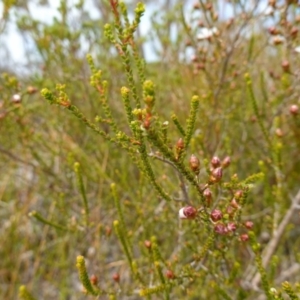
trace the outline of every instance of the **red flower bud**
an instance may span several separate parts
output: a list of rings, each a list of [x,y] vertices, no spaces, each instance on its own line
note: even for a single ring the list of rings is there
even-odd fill
[[[168,270],[166,272],[166,277],[169,279],[174,279],[175,278],[175,274],[172,272],[174,271]]]
[[[215,183],[219,182],[222,178],[222,173],[223,175],[222,168],[223,167],[219,167],[215,169],[214,169],[211,174],[211,180],[214,184]]]
[[[182,138],[179,138],[179,139],[176,144],[176,150],[181,151],[184,149],[184,142]]]
[[[215,168],[219,167],[221,163],[220,159],[216,156],[214,156],[211,160],[211,164],[213,168]]]
[[[150,128],[151,122],[150,118],[146,118],[143,122],[143,128],[145,128],[147,130]]]
[[[273,27],[269,27],[268,30],[271,35],[278,35],[279,33],[278,29],[275,28],[277,27],[271,26]]]
[[[226,168],[230,165],[231,161],[230,157],[228,156],[224,158],[222,162],[222,167],[225,168]]]
[[[292,115],[297,115],[299,111],[299,109],[298,105],[294,104],[290,106],[289,110]]]
[[[33,94],[37,92],[38,90],[38,89],[32,86],[28,86],[27,89],[27,93],[29,94]]]
[[[205,198],[210,200],[212,197],[212,193],[210,189],[208,188],[206,188],[203,193],[203,195]]]
[[[115,282],[119,283],[120,279],[120,277],[119,273],[115,273],[115,275],[114,273],[112,277]]]
[[[90,281],[92,284],[93,285],[97,285],[98,284],[98,280],[97,276],[93,274],[92,276],[91,274]]]
[[[189,162],[191,170],[196,174],[198,174],[200,170],[200,164],[199,160],[195,155],[191,155]]]
[[[151,242],[152,241],[146,240],[144,242],[145,247],[149,249],[150,249],[152,245]]]
[[[182,219],[194,219],[197,215],[197,209],[192,206],[188,206],[181,208],[179,211],[179,218]]]
[[[280,137],[279,138],[283,136],[283,132],[282,132],[281,128],[277,128],[275,131],[275,134],[278,136],[276,137]]]
[[[209,207],[211,203],[212,197],[212,193],[210,189],[208,188],[206,188],[203,193],[204,198],[205,197],[208,208]]]
[[[239,237],[242,242],[245,242],[249,240],[249,238],[248,234],[241,234],[240,237]]]
[[[217,209],[214,209],[211,213],[211,215],[210,216],[212,221],[215,222],[216,222],[222,219],[223,215],[221,211]]]
[[[288,61],[286,60],[285,59],[282,63],[282,68],[284,72],[290,72],[290,65]]]
[[[252,229],[253,227],[253,222],[251,221],[246,221],[244,224],[247,229]]]
[[[234,209],[238,209],[239,207],[239,205],[235,198],[233,198],[230,203],[230,204]]]

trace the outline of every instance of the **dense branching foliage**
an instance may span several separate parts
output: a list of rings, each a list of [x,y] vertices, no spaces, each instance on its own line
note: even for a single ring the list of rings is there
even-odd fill
[[[300,141],[299,38],[300,8],[296,1],[186,1],[157,1],[155,8],[152,3],[126,3],[116,0],[94,2],[93,10],[89,1],[61,1],[51,22],[34,18],[31,13],[33,1],[2,1],[2,16],[0,28],[3,37],[9,24],[14,23],[23,37],[30,42],[26,75],[7,63],[0,79],[1,101],[0,105],[1,141],[0,147],[1,243],[0,293],[3,299],[184,299],[298,299],[300,288],[299,224],[300,192]],[[151,13],[149,33],[143,35],[144,16],[149,6]],[[48,1],[41,1],[39,9],[47,8]]]

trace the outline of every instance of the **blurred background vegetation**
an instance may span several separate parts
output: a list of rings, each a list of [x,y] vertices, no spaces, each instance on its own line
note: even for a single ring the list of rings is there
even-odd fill
[[[182,202],[167,203],[159,199],[146,177],[132,164],[127,153],[103,140],[61,107],[51,106],[39,95],[42,88],[53,89],[57,83],[64,83],[70,99],[90,120],[102,114],[99,103],[99,96],[89,83],[90,71],[86,58],[87,53],[91,54],[109,85],[109,103],[120,128],[128,130],[119,88],[127,84],[122,62],[117,52],[104,35],[104,24],[114,22],[109,1],[60,0],[52,20],[47,18],[48,1],[25,1],[1,0],[2,16],[0,23],[2,50],[5,46],[7,27],[14,26],[23,39],[25,54],[22,68],[11,59],[13,47],[1,52],[0,101],[0,126],[1,130],[0,157],[1,178],[0,183],[0,299],[17,299],[19,286],[24,284],[37,299],[85,299],[75,266],[76,255],[84,255],[89,273],[97,275],[100,287],[107,291],[119,291],[121,299],[141,299],[134,291],[138,288],[131,280],[127,263],[112,226],[117,214],[110,187],[114,181],[124,211],[125,221],[141,271],[151,278],[153,271],[144,242],[155,235],[166,265],[180,278],[172,291],[172,299],[224,299],[214,284],[216,277],[215,270],[221,268],[224,273],[218,273],[224,288],[233,299],[255,299],[262,293],[245,288],[241,282],[245,277],[246,270],[253,265],[253,256],[248,246],[236,240],[228,247],[219,246],[225,241],[220,239],[218,248],[210,253],[212,259],[192,271],[188,267],[193,258],[206,241],[207,236],[196,223],[179,221],[177,214]],[[185,1],[144,1],[150,12],[146,23],[141,22],[136,37],[140,55],[146,59],[146,77],[156,84],[156,109],[162,120],[169,121],[169,141],[174,147],[180,136],[170,118],[174,112],[183,124],[188,116],[191,96],[196,94],[201,97],[195,132],[187,155],[196,154],[201,162],[214,156],[231,157],[231,165],[224,175],[225,181],[235,174],[240,180],[260,171],[264,173],[264,179],[251,190],[247,204],[243,209],[243,218],[254,222],[254,232],[263,246],[268,244],[285,215],[300,187],[300,121],[298,111],[300,91],[299,84],[300,69],[299,36],[300,8],[296,1]],[[299,283],[299,224],[299,214],[295,212],[267,269],[268,274],[275,287],[285,280]],[[173,197],[177,197],[179,183],[171,170],[158,161],[154,161],[155,175]],[[84,226],[83,203],[77,184],[73,166],[76,161],[80,163],[90,211],[90,227]],[[69,230],[59,230],[29,217],[30,211],[36,211],[46,219]],[[247,92],[245,73],[251,77],[256,106]],[[38,19],[34,18],[31,9],[32,4],[45,15]],[[136,1],[128,1],[129,17],[133,16]],[[297,271],[282,279],[284,271],[296,266]],[[213,191],[214,197],[220,199],[222,195],[218,186]],[[142,26],[147,26],[150,30],[142,35]],[[101,124],[103,130],[109,132],[109,127]],[[164,299],[159,294],[152,299]],[[121,280],[116,280],[115,274],[119,274]]]

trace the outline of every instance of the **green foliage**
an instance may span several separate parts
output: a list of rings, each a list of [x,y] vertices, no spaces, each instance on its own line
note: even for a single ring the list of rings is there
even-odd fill
[[[194,5],[161,1],[152,13],[151,5],[133,2],[129,5],[117,0],[101,1],[95,18],[84,1],[71,2],[62,0],[51,23],[34,19],[23,1],[4,1],[0,31],[5,32],[6,25],[15,21],[9,17],[15,12],[18,29],[32,41],[31,69],[22,77],[13,66],[0,76],[0,117],[2,136],[0,148],[2,179],[0,183],[1,209],[1,285],[0,294],[2,299],[34,299],[33,295],[47,299],[143,299],[286,299],[299,299],[299,211],[300,123],[298,77],[298,7],[291,1],[268,2],[273,16],[266,15],[255,1],[248,6],[242,1],[221,4],[217,1],[198,1]],[[145,12],[152,14],[151,30],[146,37],[141,35]],[[152,63],[144,53],[150,43],[158,60]],[[221,11],[232,11],[234,18],[229,20]]]

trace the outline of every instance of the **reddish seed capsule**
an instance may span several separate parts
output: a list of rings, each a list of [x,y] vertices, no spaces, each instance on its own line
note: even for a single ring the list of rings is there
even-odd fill
[[[29,94],[33,94],[37,92],[38,91],[37,88],[36,88],[32,86],[28,86],[27,89],[27,93]]]
[[[230,204],[234,209],[238,209],[239,207],[239,205],[235,198],[233,198],[230,203]]]
[[[236,191],[234,195],[235,199],[239,200],[239,198],[240,200],[243,195],[243,191],[241,190],[237,190],[239,191]]]
[[[240,236],[240,240],[243,242],[245,242],[249,240],[249,238],[248,234],[241,234]]]
[[[210,207],[211,204],[212,194],[209,188],[207,188],[203,193],[204,199],[205,197],[207,207]]]
[[[144,242],[145,247],[149,249],[150,249],[152,245],[151,242],[152,241],[146,240]]]
[[[90,281],[93,285],[97,285],[98,284],[98,280],[97,276],[93,274],[92,276],[91,274]]]
[[[288,61],[286,60],[285,59],[282,63],[282,68],[284,72],[290,72],[290,65]]]
[[[200,169],[200,164],[199,160],[195,155],[191,155],[189,162],[191,170],[196,174],[198,174]]]
[[[228,156],[224,158],[222,162],[222,167],[225,168],[226,168],[230,165],[231,161],[230,157]]]
[[[272,35],[277,35],[279,33],[277,29],[275,29],[277,28],[273,26],[268,28],[268,32]]]
[[[212,199],[212,193],[210,189],[208,188],[204,190],[203,195],[205,197],[208,208],[209,207],[211,203]]]
[[[252,229],[254,224],[253,223],[252,221],[246,221],[244,224],[247,229]]]
[[[119,283],[120,279],[120,277],[119,273],[115,273],[115,275],[114,273],[112,277],[115,282]]]
[[[212,193],[210,189],[208,188],[206,188],[203,193],[203,195],[207,200],[211,200],[212,196]]]
[[[150,127],[151,123],[150,118],[146,118],[143,123],[143,126],[147,131]]]
[[[179,218],[182,219],[194,219],[197,215],[197,209],[192,206],[188,206],[181,208],[179,211]]]
[[[174,271],[168,270],[166,272],[166,277],[169,279],[174,279],[175,277],[175,276],[173,272]]]
[[[214,209],[211,213],[211,215],[210,216],[212,221],[215,222],[216,222],[222,219],[223,215],[221,211],[217,209]]]
[[[181,138],[177,141],[176,145],[176,149],[180,151],[184,149],[184,142],[182,138]]]
[[[222,167],[217,167],[219,168],[214,169],[211,174],[212,178],[210,179],[215,183],[219,182],[222,178],[223,170],[222,172]]]
[[[298,105],[294,104],[290,106],[289,110],[292,115],[297,115],[299,111],[299,109]]]
[[[277,128],[275,132],[275,134],[278,136],[276,137],[280,137],[279,138],[283,136],[283,133],[281,129],[279,128]]]
[[[216,156],[214,156],[211,160],[211,164],[213,168],[215,168],[219,167],[221,163],[220,159]]]

